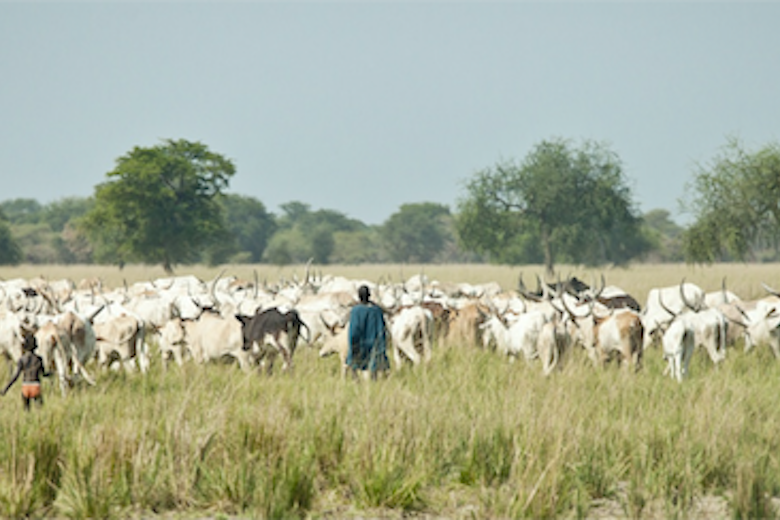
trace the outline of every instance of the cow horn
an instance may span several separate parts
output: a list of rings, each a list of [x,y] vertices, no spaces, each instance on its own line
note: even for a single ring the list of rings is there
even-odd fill
[[[659,291],[658,296],[658,300],[661,307],[674,318],[676,318],[677,317],[679,313],[676,313],[667,307],[663,301],[661,293]]]
[[[780,293],[769,286],[766,283],[762,282],[761,284],[764,289],[773,296],[780,297]]]
[[[578,316],[572,311],[566,302],[566,299],[562,296],[561,301],[567,313],[571,316],[572,320],[576,320]],[[594,304],[594,300],[588,300],[588,313],[583,317],[589,317],[593,315]]]
[[[97,315],[101,312],[102,312],[106,305],[102,305],[88,317],[87,320],[90,324],[92,324]]]
[[[518,278],[518,291],[522,296],[526,291],[527,293],[526,288],[524,283],[523,278],[522,272],[520,272]]]
[[[545,301],[550,300],[551,298],[549,294],[549,288],[550,288],[544,277],[542,277],[541,285],[542,291],[542,299]]]
[[[562,309],[557,306],[554,302],[554,300],[550,300],[550,304],[556,312],[558,312],[561,316],[566,313],[565,309]],[[563,301],[563,299],[561,296],[560,300]]]
[[[736,304],[734,306],[738,311],[747,321],[751,321],[750,317],[748,316],[746,312],[740,305]]]
[[[728,303],[728,295],[726,285],[726,277],[724,276],[722,280],[722,284],[721,287],[724,303]]]
[[[217,276],[212,284],[211,289],[211,295],[213,299],[214,303],[217,307],[220,307],[220,303],[216,295],[216,286],[219,280],[225,272],[224,268]]]
[[[695,312],[699,312],[701,309],[701,305],[693,305],[687,298],[685,294],[684,287],[684,283],[685,279],[684,278],[680,285],[680,290],[681,298],[684,304],[690,309]],[[660,297],[660,292],[659,295]]]
[[[322,323],[330,333],[335,335],[335,331],[336,325],[330,326],[324,319],[321,313],[319,316],[320,320]]]
[[[253,299],[257,299],[259,293],[258,276],[257,269],[253,269],[254,283],[254,292]]]
[[[730,317],[727,313],[723,313],[727,320],[733,323],[746,329],[749,328],[747,324],[741,321],[736,320]]]
[[[304,285],[308,285],[310,280],[310,273],[309,275],[311,263],[313,262],[314,258],[310,257],[307,262],[305,268],[305,274]]]

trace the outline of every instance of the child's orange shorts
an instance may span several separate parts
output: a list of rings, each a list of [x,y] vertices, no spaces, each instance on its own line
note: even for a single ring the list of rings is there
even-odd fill
[[[40,383],[32,382],[25,382],[22,386],[22,396],[28,399],[40,397],[41,393],[41,387]]]

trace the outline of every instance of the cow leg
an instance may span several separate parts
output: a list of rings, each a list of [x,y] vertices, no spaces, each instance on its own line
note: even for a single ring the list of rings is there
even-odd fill
[[[267,364],[266,367],[266,373],[268,376],[272,375],[274,362],[277,355],[277,351],[271,351],[266,357]]]
[[[429,334],[424,334],[423,339],[423,359],[426,363],[431,361],[432,356],[432,345]]]
[[[671,357],[670,359],[671,373],[671,377],[681,383],[683,374],[682,361],[682,353],[678,353]]]
[[[78,358],[74,356],[73,363],[76,368],[76,372],[80,374],[87,382],[90,386],[95,386],[96,382],[87,371],[83,365]]]
[[[681,363],[682,367],[680,380],[685,377],[687,377],[689,373],[689,369],[690,361],[692,357],[695,346],[691,345],[686,345],[683,351],[682,355],[682,359]]]
[[[293,367],[292,363],[292,358],[291,351],[282,344],[284,343],[277,338],[274,341],[275,347],[279,353],[281,353],[283,360],[283,370],[287,371],[291,371]]]
[[[55,367],[58,376],[60,389],[61,391],[62,397],[66,397],[66,383],[67,375],[66,364],[61,353],[59,348],[56,348],[53,353],[53,357],[52,361]]]
[[[776,359],[780,359],[780,337],[773,331],[770,338],[769,344]]]
[[[713,339],[715,339],[711,337],[707,337],[704,343],[705,348],[713,364],[717,365],[721,360],[716,348],[713,344]]]
[[[414,346],[413,341],[413,337],[411,336],[406,339],[399,342],[399,349],[405,356],[409,358],[414,365],[418,365],[420,363],[421,359]]]

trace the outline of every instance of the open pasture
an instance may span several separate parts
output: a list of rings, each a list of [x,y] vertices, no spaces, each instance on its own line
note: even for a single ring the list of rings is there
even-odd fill
[[[79,386],[63,399],[51,381],[44,382],[45,407],[23,415],[17,385],[0,403],[0,516],[97,518],[140,516],[339,517],[400,517],[406,515],[463,518],[562,517],[726,518],[775,516],[780,489],[778,381],[780,366],[767,349],[731,350],[725,362],[715,368],[703,352],[695,352],[691,377],[681,385],[663,376],[660,350],[646,352],[644,368],[639,374],[595,369],[581,352],[570,353],[561,372],[545,378],[537,365],[509,361],[493,353],[458,345],[435,349],[430,365],[404,369],[375,384],[341,382],[336,358],[319,359],[315,349],[300,348],[294,374],[247,375],[228,365],[170,367],[166,372],[155,362],[147,375],[97,371],[96,387]],[[649,288],[676,284],[684,277],[709,291],[718,289],[725,275],[729,289],[745,299],[763,296],[761,282],[780,287],[780,266],[733,264],[704,267],[674,266],[637,266],[603,271],[608,284],[620,285],[643,303]],[[514,288],[521,268],[469,266],[327,266],[322,272],[375,281],[390,276],[395,282],[422,272],[435,280],[477,283],[495,281],[507,289]],[[129,266],[125,268],[28,266],[0,269],[3,278],[44,276],[53,279],[100,277],[108,287],[164,276],[159,268]],[[260,281],[304,276],[304,267],[256,266]],[[223,269],[197,267],[176,272],[211,279]],[[226,273],[252,279],[254,266],[228,266]],[[563,277],[570,272],[587,281],[602,272],[562,267]],[[522,267],[524,279],[530,286],[541,267]]]

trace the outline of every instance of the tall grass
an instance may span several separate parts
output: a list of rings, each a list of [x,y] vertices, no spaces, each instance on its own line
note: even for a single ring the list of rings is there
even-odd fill
[[[545,379],[537,364],[511,363],[494,353],[459,345],[436,349],[430,365],[403,369],[376,383],[341,381],[336,359],[319,359],[314,348],[298,350],[294,374],[268,376],[245,374],[232,365],[187,365],[163,371],[157,362],[148,374],[98,373],[96,387],[78,387],[63,399],[52,381],[44,382],[45,406],[24,414],[16,386],[0,404],[0,517],[100,518],[165,515],[233,515],[245,517],[378,516],[432,513],[449,517],[591,517],[602,502],[614,503],[626,517],[687,517],[702,496],[725,497],[729,516],[747,518],[776,516],[772,500],[780,495],[780,477],[777,392],[780,365],[765,348],[745,354],[738,348],[729,352],[726,362],[715,369],[703,351],[694,356],[690,378],[681,385],[664,376],[660,351],[650,350],[641,373],[629,374],[612,367],[597,371],[579,351],[568,357],[563,371]],[[682,276],[716,290],[725,272],[732,290],[747,297],[748,288],[759,296],[761,280],[773,284],[773,272],[694,271],[679,266],[677,271],[609,271],[607,281],[628,289],[679,282]],[[468,277],[448,279],[478,282],[483,273],[475,267]],[[508,270],[503,274],[514,283],[518,270]],[[350,275],[369,278],[379,272]]]
[[[780,493],[776,393],[780,368],[765,350],[745,355],[735,351],[725,365],[714,369],[703,352],[695,357],[691,378],[681,385],[661,376],[662,364],[656,351],[638,376],[613,369],[597,370],[576,353],[562,372],[545,379],[538,366],[507,362],[496,354],[465,348],[438,349],[430,366],[402,370],[374,384],[340,381],[335,359],[320,360],[312,350],[302,350],[294,375],[257,376],[226,365],[189,366],[164,372],[156,365],[148,375],[100,374],[97,387],[81,388],[63,399],[47,381],[45,406],[26,415],[13,390],[5,399],[0,415],[0,516],[54,516],[78,518],[142,516],[171,513],[273,517],[431,512],[451,516],[506,517],[587,516],[598,500],[613,500],[629,516],[686,516],[697,496],[727,496],[734,517],[774,516],[770,498]]]

